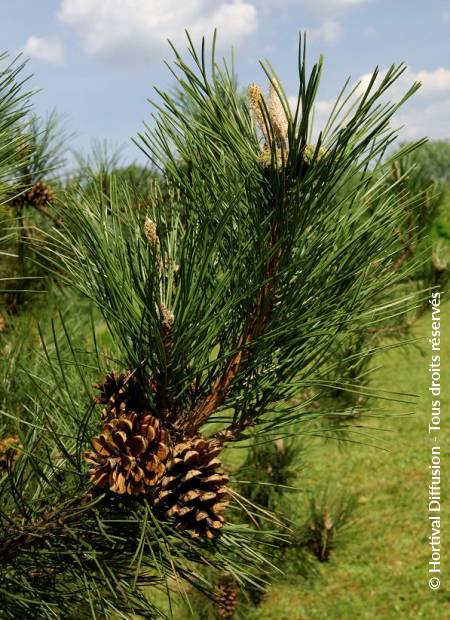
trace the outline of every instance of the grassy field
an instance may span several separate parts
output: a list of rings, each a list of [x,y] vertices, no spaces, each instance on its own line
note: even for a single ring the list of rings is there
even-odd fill
[[[335,551],[328,564],[321,565],[321,576],[310,583],[293,578],[272,588],[265,602],[251,617],[260,620],[345,620],[351,618],[389,620],[394,618],[438,620],[450,619],[450,579],[448,559],[450,548],[446,534],[450,529],[450,504],[448,480],[448,451],[450,428],[447,414],[450,403],[450,340],[447,333],[450,328],[450,302],[443,305],[442,328],[445,339],[441,351],[444,362],[442,369],[442,430],[440,436],[442,455],[442,500],[441,509],[443,538],[441,587],[438,592],[431,591],[428,586],[429,536],[431,532],[428,520],[428,491],[431,444],[428,427],[431,398],[428,391],[430,352],[427,338],[431,329],[431,317],[426,313],[413,328],[413,336],[421,340],[416,345],[377,354],[376,366],[381,366],[373,375],[372,384],[391,390],[418,394],[419,399],[414,406],[397,403],[383,403],[393,413],[413,411],[413,415],[388,417],[371,425],[379,427],[370,434],[377,444],[385,447],[388,451],[364,445],[347,445],[344,449],[328,442],[325,447],[318,442],[308,453],[308,465],[299,484],[305,489],[314,487],[320,480],[328,480],[331,487],[346,493],[352,492],[360,497],[351,541]],[[372,444],[367,436],[361,440]]]

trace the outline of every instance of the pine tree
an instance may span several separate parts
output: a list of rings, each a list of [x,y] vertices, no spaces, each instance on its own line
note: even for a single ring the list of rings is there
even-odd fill
[[[11,276],[15,274],[11,268],[11,263],[16,264],[19,258],[15,253],[16,237],[15,220],[8,216],[8,202],[12,196],[19,194],[21,190],[20,170],[29,164],[30,154],[23,147],[22,134],[28,130],[31,94],[26,88],[28,76],[24,75],[25,63],[16,58],[11,60],[7,54],[0,53],[0,292],[2,300],[4,293],[12,288],[17,288],[17,284]]]
[[[389,172],[390,160],[380,163],[395,135],[390,121],[401,103],[417,89],[414,85],[399,104],[379,103],[405,67],[393,65],[381,80],[376,73],[356,102],[341,94],[328,124],[313,145],[310,122],[322,69],[322,59],[307,73],[304,46],[300,49],[298,105],[293,112],[271,66],[262,64],[270,86],[268,98],[256,84],[250,88],[248,102],[237,93],[235,76],[227,65],[218,66],[213,47],[210,61],[190,43],[186,62],[175,50],[175,74],[193,115],[171,94],[161,92],[154,127],[140,135],[140,145],[161,173],[145,215],[135,208],[127,186],[111,180],[106,203],[100,190],[83,196],[75,188],[62,211],[63,227],[52,232],[42,253],[64,283],[77,288],[101,311],[113,344],[110,356],[78,351],[64,325],[52,344],[45,344],[41,378],[35,378],[37,396],[18,424],[23,451],[1,482],[2,508],[0,527],[0,598],[6,618],[159,617],[148,586],[171,587],[174,581],[207,590],[201,568],[207,566],[243,585],[271,563],[259,549],[270,533],[242,525],[236,517],[244,504],[229,481],[224,465],[226,448],[252,436],[265,439],[287,433],[293,422],[308,425],[308,402],[291,403],[301,389],[319,385],[336,341],[378,323],[397,310],[398,301],[386,303],[384,297],[398,276],[391,268],[398,241],[395,232],[404,217],[384,194],[383,174]],[[339,189],[351,180],[353,189],[340,199]]]
[[[27,113],[20,124],[16,124],[12,142],[15,146],[15,165],[10,167],[5,180],[5,224],[9,231],[8,248],[10,252],[8,262],[5,266],[9,277],[5,299],[8,310],[16,313],[25,300],[30,299],[25,290],[36,290],[44,281],[44,267],[39,266],[34,253],[33,242],[41,243],[42,234],[41,230],[61,224],[55,209],[60,183],[58,173],[63,163],[64,144],[66,139],[65,133],[61,128],[57,115],[53,113],[43,120],[37,117],[30,108]]]

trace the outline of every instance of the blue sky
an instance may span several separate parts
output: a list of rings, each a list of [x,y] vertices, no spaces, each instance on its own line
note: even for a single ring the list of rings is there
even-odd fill
[[[257,63],[259,58],[268,58],[276,69],[288,94],[294,96],[296,92],[298,31],[309,31],[309,56],[312,62],[321,51],[325,57],[325,68],[317,109],[317,125],[325,119],[333,100],[348,74],[356,80],[367,75],[377,64],[382,70],[394,62],[405,61],[409,67],[407,73],[393,93],[395,97],[417,78],[423,82],[423,88],[399,115],[398,122],[406,125],[401,136],[410,139],[424,136],[450,138],[450,0],[254,0],[0,0],[2,18],[0,22],[1,48],[14,53],[21,50],[29,57],[34,86],[43,89],[36,97],[37,111],[43,114],[55,108],[64,117],[67,128],[76,134],[72,145],[87,150],[92,142],[106,140],[115,148],[120,148],[125,160],[141,159],[140,153],[130,140],[141,129],[143,120],[149,121],[151,109],[145,99],[153,97],[152,85],[164,88],[171,86],[171,77],[162,60],[172,58],[166,40],[169,36],[181,50],[185,43],[183,30],[187,27],[196,39],[218,27],[221,52],[226,53],[234,45],[237,71],[242,86],[254,81],[265,82]]]

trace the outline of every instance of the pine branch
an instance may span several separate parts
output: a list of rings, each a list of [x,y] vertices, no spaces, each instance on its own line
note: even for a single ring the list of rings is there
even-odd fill
[[[267,283],[258,292],[256,297],[255,306],[251,314],[250,324],[246,331],[239,340],[236,347],[236,352],[228,363],[222,376],[214,381],[210,392],[198,406],[193,411],[188,413],[185,420],[181,419],[180,424],[186,434],[193,435],[225,401],[231,384],[251,354],[251,346],[254,340],[262,335],[269,319],[273,304],[275,291],[275,280],[279,270],[282,257],[282,250],[278,246],[279,238],[278,227],[274,226],[272,237],[267,253],[271,257],[266,269],[266,277]],[[248,415],[245,421],[234,425],[220,435],[222,440],[237,439],[238,435],[252,422]],[[274,253],[272,248],[278,248]]]

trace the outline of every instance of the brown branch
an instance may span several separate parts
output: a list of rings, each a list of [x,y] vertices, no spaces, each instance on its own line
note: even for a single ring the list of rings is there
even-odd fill
[[[394,263],[393,268],[394,271],[398,271],[402,265],[409,257],[413,255],[416,249],[416,248],[415,244],[410,244],[412,245],[407,246]]]
[[[158,305],[161,322],[161,337],[166,359],[165,361],[164,368],[158,376],[156,380],[156,386],[155,395],[156,405],[161,414],[162,418],[166,420],[170,418],[173,413],[168,393],[169,377],[169,368],[171,363],[172,353],[172,328],[173,316],[160,302]]]
[[[90,493],[84,493],[81,497],[74,500],[65,509],[57,511],[57,509],[44,513],[38,521],[24,527],[10,528],[6,537],[0,540],[0,558],[2,562],[13,562],[22,551],[34,546],[38,542],[48,541],[49,537],[54,537],[59,536],[65,525],[72,520],[78,519],[86,512],[79,508],[88,504],[92,499]]]
[[[272,309],[274,290],[274,278],[279,271],[282,253],[279,247],[269,262],[266,269],[267,283],[257,292],[254,308],[249,325],[244,334],[240,337],[236,346],[236,351],[227,364],[222,374],[214,381],[208,394],[193,411],[189,411],[180,423],[186,434],[194,434],[201,425],[205,423],[212,414],[224,403],[232,383],[249,357],[251,352],[250,344],[264,332]],[[230,433],[233,437],[244,429],[238,424],[223,434],[223,438],[231,438]],[[279,240],[279,233],[278,228],[275,224],[272,234],[272,238],[269,248],[273,248]]]
[[[253,411],[247,413],[240,421],[234,422],[224,429],[218,431],[212,436],[216,439],[222,444],[231,441],[236,441],[242,434],[253,422],[254,418]]]

